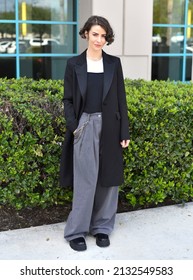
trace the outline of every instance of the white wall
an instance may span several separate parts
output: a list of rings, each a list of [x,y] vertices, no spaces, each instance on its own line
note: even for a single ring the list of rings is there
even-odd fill
[[[104,48],[105,51],[109,53],[120,57],[122,61],[124,76],[133,79],[141,78],[147,80],[151,80],[151,64],[152,44],[153,0],[83,0],[79,0],[79,12],[80,28],[84,23],[88,17],[95,14],[106,17],[109,21],[115,33],[115,42],[111,45]],[[86,42],[82,39],[80,39],[79,50],[82,51],[86,48]]]
[[[108,19],[108,20],[114,31],[115,35],[115,41],[110,46],[106,46],[105,51],[109,52],[112,54],[119,56],[121,55],[123,51],[124,29],[123,27],[124,23],[123,12],[124,14],[124,1],[122,0],[93,0],[93,14],[95,14],[103,16]]]
[[[81,27],[82,28],[87,19],[92,15],[92,0],[79,0],[78,3],[79,3],[78,7],[79,23],[79,31]],[[79,52],[81,52],[87,47],[87,43],[86,40],[85,40],[80,37],[79,38]]]
[[[143,78],[147,80],[151,80],[151,65],[152,43],[152,28],[153,18],[152,20],[153,12],[153,0],[125,0],[125,21],[124,44],[124,51],[123,56],[124,72],[127,77],[134,78]]]

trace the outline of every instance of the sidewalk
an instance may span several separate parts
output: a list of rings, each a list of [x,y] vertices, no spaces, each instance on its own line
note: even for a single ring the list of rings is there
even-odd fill
[[[178,205],[162,207],[117,214],[115,229],[110,238],[111,242],[111,246],[104,248],[100,248],[95,244],[95,240],[92,236],[88,236],[86,240],[88,249],[83,252],[77,252],[72,250],[64,239],[63,234],[65,223],[61,223],[49,225],[34,227],[23,229],[0,232],[0,260],[104,260],[193,260],[193,201],[184,206]]]

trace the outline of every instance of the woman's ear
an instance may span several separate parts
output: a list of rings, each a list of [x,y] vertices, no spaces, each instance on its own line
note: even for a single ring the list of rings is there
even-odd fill
[[[84,34],[86,39],[88,39],[88,32],[86,30]]]

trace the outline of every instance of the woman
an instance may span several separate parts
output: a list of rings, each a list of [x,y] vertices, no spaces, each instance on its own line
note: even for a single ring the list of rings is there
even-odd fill
[[[69,243],[71,248],[77,251],[82,251],[87,249],[85,238],[88,233],[96,237],[96,244],[101,247],[106,247],[110,245],[109,235],[113,230],[117,208],[118,196],[118,186],[123,183],[123,161],[122,148],[128,147],[129,141],[128,121],[126,100],[122,70],[120,58],[106,54],[103,50],[105,44],[110,45],[114,40],[114,36],[113,31],[109,23],[105,18],[97,16],[91,16],[80,31],[80,36],[88,41],[88,48],[81,54],[68,60],[65,74],[64,83],[65,90],[64,99],[64,107],[67,130],[62,154],[61,165],[61,186],[73,186],[73,197],[72,210],[67,220],[64,236]]]

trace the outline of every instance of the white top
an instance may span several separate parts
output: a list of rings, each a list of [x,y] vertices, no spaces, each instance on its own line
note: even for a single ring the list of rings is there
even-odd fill
[[[102,57],[100,60],[95,61],[88,58],[87,59],[87,72],[96,73],[102,73],[104,72],[103,59]]]

